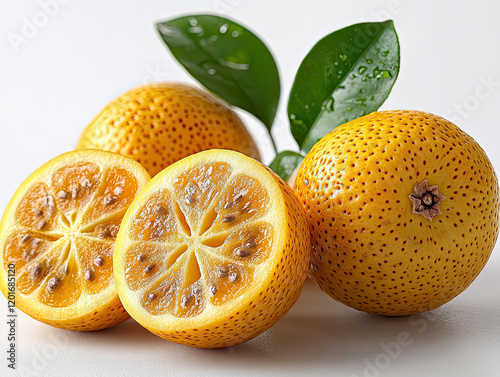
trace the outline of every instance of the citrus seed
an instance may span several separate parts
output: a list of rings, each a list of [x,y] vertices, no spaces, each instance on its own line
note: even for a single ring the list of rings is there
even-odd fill
[[[216,294],[218,290],[217,286],[213,285],[211,285],[209,289],[210,289],[210,293],[212,296]]]
[[[228,268],[224,267],[221,267],[219,270],[219,276],[222,278],[224,278],[228,276],[228,272],[229,272]]]
[[[49,292],[53,292],[54,290],[58,288],[61,282],[61,279],[57,277],[52,277],[49,281],[47,285],[47,288]]]
[[[85,270],[85,279],[89,281],[91,281],[95,280],[95,275],[93,269],[89,268]]]
[[[187,295],[182,297],[181,306],[184,308],[186,308],[192,304],[193,302],[194,297],[190,294]]]
[[[21,242],[23,242],[24,243],[31,239],[31,236],[28,234],[26,234],[22,237]]]
[[[35,210],[35,215],[38,217],[42,217],[43,215],[43,211],[39,209]]]
[[[145,269],[146,274],[147,273],[150,273],[155,267],[155,265],[153,264],[148,265]]]
[[[40,276],[42,272],[42,266],[39,264],[35,265],[32,270],[32,274],[34,278],[34,279],[38,279]]]
[[[235,220],[235,216],[233,215],[228,215],[221,219],[223,220],[220,220],[224,223],[226,223],[231,222]]]
[[[100,256],[98,256],[94,259],[94,263],[96,266],[100,266],[104,265],[105,261],[104,257],[99,255]]]
[[[98,237],[101,238],[110,238],[112,236],[111,232],[107,229],[99,233]]]
[[[148,299],[150,302],[155,300],[158,296],[158,295],[154,293],[150,293],[148,296]]]
[[[251,254],[250,250],[249,250],[245,248],[238,248],[236,251],[236,253],[238,256],[243,258],[249,256]]]
[[[117,198],[116,196],[107,196],[105,199],[105,205],[110,205],[116,202]]]
[[[168,213],[168,211],[161,205],[159,206],[158,206],[157,210],[157,214],[162,216],[166,216]]]
[[[235,282],[238,278],[238,273],[234,272],[233,272],[229,274],[229,279],[227,279],[231,282]]]
[[[146,258],[144,254],[141,254],[137,256],[137,261],[142,262],[144,262]]]

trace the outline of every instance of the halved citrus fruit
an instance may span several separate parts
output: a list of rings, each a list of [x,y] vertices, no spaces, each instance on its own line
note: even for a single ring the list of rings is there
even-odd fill
[[[310,255],[310,237],[304,212],[289,186],[259,162],[237,152],[222,150],[209,150],[188,157],[172,165],[153,178],[131,205],[123,220],[115,245],[114,264],[115,278],[119,295],[125,308],[134,319],[156,335],[181,344],[206,348],[217,348],[239,344],[254,337],[270,327],[287,312],[298,298],[306,278]]]
[[[53,326],[73,330],[96,330],[112,326],[128,318],[119,300],[114,283],[112,264],[114,241],[124,214],[135,196],[145,185],[150,177],[144,168],[137,162],[114,153],[96,150],[81,150],[64,154],[48,162],[33,173],[17,190],[4,213],[0,226],[0,287],[6,298],[13,289],[7,285],[9,273],[16,278],[16,306],[31,317]]]

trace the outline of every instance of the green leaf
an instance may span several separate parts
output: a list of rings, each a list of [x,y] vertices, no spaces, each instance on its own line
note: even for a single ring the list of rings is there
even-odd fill
[[[304,158],[302,154],[290,151],[283,151],[277,155],[269,166],[273,171],[286,181],[292,175],[296,168],[300,165]]]
[[[392,20],[383,22],[356,24],[337,31],[323,38],[315,45],[302,62],[296,75],[289,98],[288,111],[292,134],[303,152],[308,152],[317,141],[336,127],[344,123],[377,110],[388,96],[399,73],[400,55],[398,38]]]
[[[159,34],[174,56],[187,71],[206,88],[230,104],[250,112],[263,122],[270,131],[275,117],[280,95],[280,85],[278,69],[272,55],[267,47],[257,36],[247,29],[231,20],[222,17],[210,15],[190,15],[155,24]]]

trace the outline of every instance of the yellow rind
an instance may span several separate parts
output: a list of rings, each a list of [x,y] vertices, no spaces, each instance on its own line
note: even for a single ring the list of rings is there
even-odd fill
[[[79,305],[57,308],[50,308],[45,305],[30,299],[30,296],[16,291],[16,307],[33,318],[49,325],[60,328],[78,331],[92,331],[107,328],[122,322],[129,317],[120,302],[114,285],[111,285],[102,292],[96,295],[88,296],[83,300],[78,301]],[[8,295],[8,281],[3,260],[6,237],[14,231],[16,226],[14,219],[16,211],[26,192],[37,183],[44,182],[49,183],[55,171],[72,163],[84,161],[90,161],[105,167],[110,166],[110,160],[117,166],[121,167],[126,166],[128,170],[133,172],[138,181],[140,187],[145,185],[150,178],[146,170],[137,162],[127,157],[112,152],[97,150],[77,150],[60,155],[40,167],[27,178],[16,191],[5,210],[0,223],[0,289],[6,298]]]
[[[234,150],[245,154],[253,158],[260,159],[258,147],[237,114],[224,104],[208,93],[192,86],[179,83],[156,83],[135,88],[123,94],[108,104],[90,123],[83,132],[77,144],[77,148],[95,148],[107,150],[131,157],[142,164],[153,177],[169,165],[189,155],[205,150],[215,148]]]
[[[447,120],[431,114],[415,111],[385,111],[367,115],[342,125],[319,141],[306,156],[299,170],[295,184],[294,191],[305,208],[311,231],[313,247],[311,274],[318,285],[335,299],[351,307],[371,313],[395,316],[413,314],[436,308],[451,300],[468,287],[486,264],[498,237],[500,208],[498,181],[493,168],[484,151],[471,137]],[[435,216],[432,222],[413,212],[408,195],[413,192],[413,187],[426,178],[431,185],[437,185],[439,192],[446,197],[440,205],[442,214]]]
[[[303,210],[290,188],[277,176],[257,161],[237,152],[217,150],[210,150],[190,156],[172,165],[152,179],[130,207],[125,216],[115,246],[114,270],[118,292],[125,308],[136,321],[153,333],[168,340],[190,346],[206,348],[218,348],[232,346],[246,341],[258,335],[276,323],[292,306],[298,298],[306,278],[310,257],[310,244],[308,228]],[[129,243],[127,235],[134,217],[150,194],[161,187],[170,187],[169,182],[183,170],[200,163],[217,161],[228,162],[235,170],[233,174],[240,173],[256,178],[265,187],[271,199],[269,206],[273,210],[264,217],[272,220],[274,235],[273,251],[270,255],[270,259],[262,264],[266,267],[258,271],[258,277],[242,296],[222,306],[208,310],[193,318],[178,318],[170,315],[158,316],[151,315],[142,308],[139,295],[129,289],[125,279],[123,260],[123,253]]]

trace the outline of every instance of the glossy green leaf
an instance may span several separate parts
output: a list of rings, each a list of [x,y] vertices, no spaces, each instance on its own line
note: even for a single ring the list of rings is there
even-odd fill
[[[302,150],[306,152],[321,138],[336,127],[344,123],[377,110],[388,96],[399,73],[400,55],[398,38],[392,20],[383,22],[356,24],[337,31],[321,39],[311,50],[300,65],[289,97],[288,110],[292,134]]]
[[[285,151],[278,154],[273,161],[269,166],[273,171],[286,181],[294,172],[304,159],[304,155],[291,151]]]
[[[163,22],[157,23],[158,32],[174,56],[187,71],[206,88],[230,104],[250,112],[258,118],[270,129],[274,120],[280,96],[280,84],[278,70],[272,55],[267,47],[257,36],[247,29],[231,20],[222,17],[210,15],[190,15]]]

